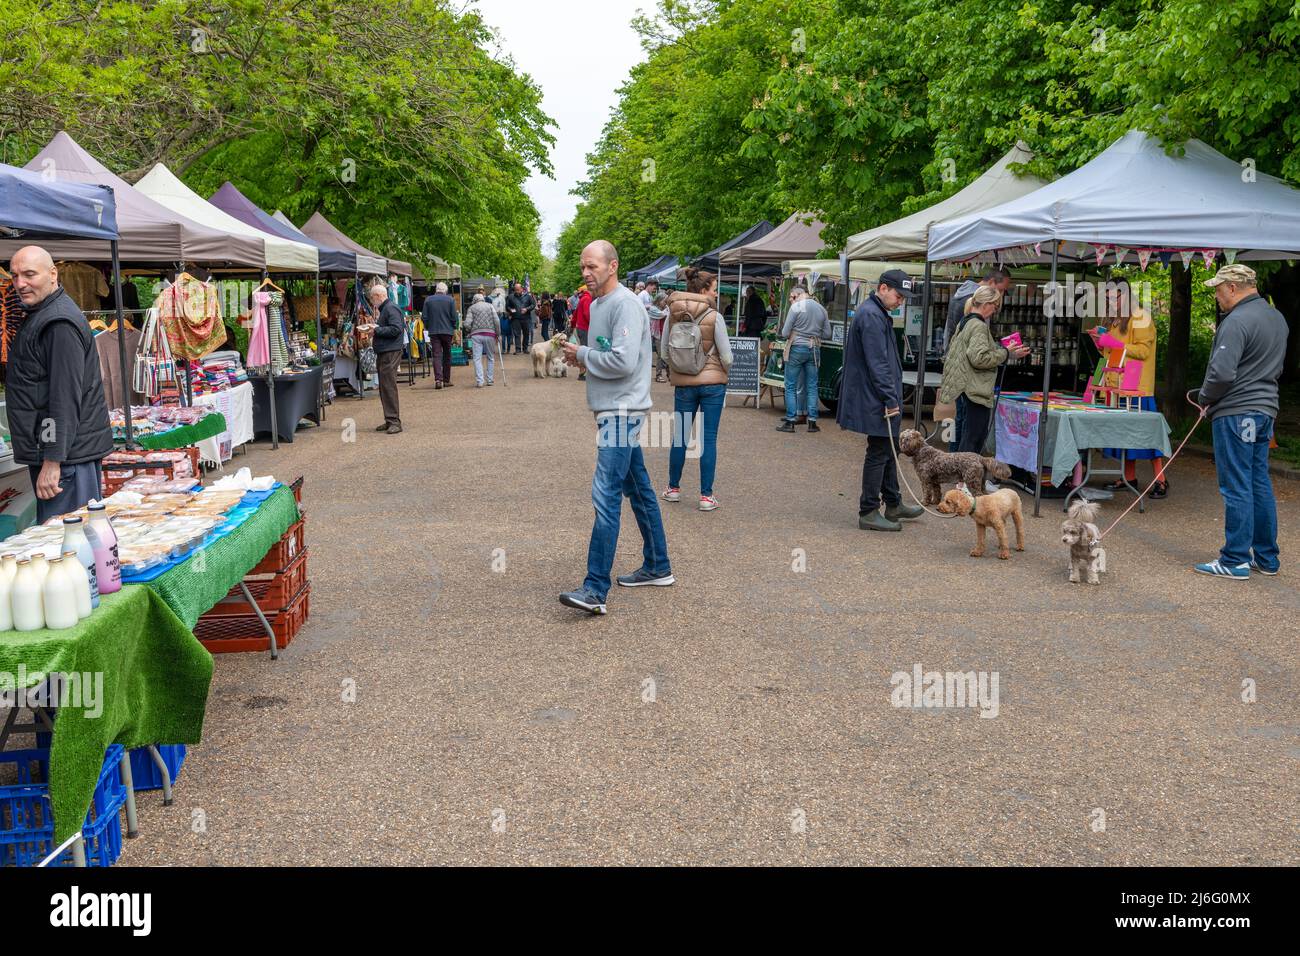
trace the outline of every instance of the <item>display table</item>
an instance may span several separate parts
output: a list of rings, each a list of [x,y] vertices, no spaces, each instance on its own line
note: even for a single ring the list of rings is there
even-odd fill
[[[224,463],[232,457],[234,449],[252,440],[254,436],[253,399],[253,388],[250,382],[244,382],[229,389],[194,397],[195,407],[208,407],[221,413],[227,424],[227,430],[219,435],[200,441],[198,447],[202,460],[216,464]]]
[[[77,832],[85,818],[109,744],[118,743],[131,748],[163,743],[199,744],[213,666],[212,657],[159,595],[146,585],[125,585],[120,592],[102,597],[99,609],[72,629],[0,632],[0,683],[22,681],[24,689],[40,686],[50,673],[96,675],[88,684],[98,694],[71,700],[59,709],[51,744],[49,791],[55,820],[55,841],[59,844]],[[102,689],[94,686],[98,675],[102,675]]]
[[[1102,408],[1085,404],[1077,397],[1053,394],[1049,405],[1047,421],[1043,433],[1045,443],[1044,466],[1050,468],[1052,485],[1059,486],[1072,474],[1088,449],[1157,449],[1167,458],[1171,453],[1168,424],[1161,413]],[[1004,394],[999,398],[994,432],[996,457],[1001,461],[1033,473],[1038,469],[1038,425],[1042,409],[1041,398],[1034,400],[1029,396]]]
[[[298,423],[305,418],[320,426],[320,401],[323,367],[318,365],[298,374],[276,376],[274,386],[276,414],[276,430],[281,441],[292,443]],[[253,431],[258,434],[270,434],[272,430],[266,378],[256,378],[251,380],[254,395],[253,406]]]

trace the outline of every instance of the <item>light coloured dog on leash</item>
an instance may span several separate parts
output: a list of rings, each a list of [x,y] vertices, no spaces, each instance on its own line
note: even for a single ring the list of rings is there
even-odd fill
[[[567,336],[563,332],[554,334],[548,341],[535,343],[530,350],[533,366],[533,373],[535,378],[553,377],[567,377],[567,367],[563,361],[563,348],[567,341]]]
[[[1023,521],[1020,496],[1013,490],[1005,489],[975,497],[962,483],[956,488],[948,491],[937,507],[938,513],[971,516],[977,527],[977,545],[969,554],[973,557],[982,557],[985,553],[986,530],[992,527],[998,539],[998,558],[1004,560],[1010,559],[1009,539],[1006,526],[1008,519],[1014,523],[1016,535],[1016,551],[1024,551]]]
[[[1070,548],[1069,583],[1080,583],[1081,577],[1090,585],[1100,585],[1099,573],[1105,570],[1105,555],[1100,546],[1101,534],[1096,522],[1099,511],[1097,504],[1084,500],[1076,500],[1070,507],[1066,519],[1062,525],[1062,542]]]

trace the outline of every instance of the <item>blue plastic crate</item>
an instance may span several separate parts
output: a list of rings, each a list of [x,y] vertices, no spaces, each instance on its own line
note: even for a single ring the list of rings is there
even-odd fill
[[[138,748],[130,751],[130,763],[133,787],[135,791],[161,789],[163,784],[161,773],[146,748]],[[176,782],[186,756],[186,747],[182,744],[175,745],[159,745],[157,748],[168,770],[173,786]]]
[[[46,779],[48,771],[49,754],[47,750],[0,751],[0,763],[14,765],[18,782],[0,787],[0,866],[35,866],[54,850],[54,822]],[[110,867],[121,854],[121,823],[120,812],[126,801],[126,790],[121,778],[120,765],[124,752],[119,744],[108,748],[83,829],[87,864],[93,866]],[[62,867],[72,866],[72,851],[69,847],[50,865]]]

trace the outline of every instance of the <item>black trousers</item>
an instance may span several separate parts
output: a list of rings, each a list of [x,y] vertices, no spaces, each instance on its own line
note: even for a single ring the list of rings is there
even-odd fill
[[[510,320],[511,339],[513,343],[513,349],[517,353],[523,350],[526,320],[518,318]]]
[[[958,451],[975,453],[983,455],[992,415],[992,409],[967,399],[965,403],[965,419],[961,433]]]
[[[451,352],[453,335],[447,334],[436,334],[430,336],[432,344],[432,354],[431,358],[436,382],[441,383],[450,381],[451,371]]]
[[[891,439],[884,436],[868,436],[862,475],[862,491],[859,506],[859,516],[865,516],[879,509],[882,502],[886,505],[899,505],[902,501],[899,486],[896,461],[891,446]]]

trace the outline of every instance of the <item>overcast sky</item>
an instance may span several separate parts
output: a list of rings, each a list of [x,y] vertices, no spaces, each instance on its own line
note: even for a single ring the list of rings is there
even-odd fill
[[[572,217],[578,200],[569,192],[586,174],[585,158],[596,142],[632,66],[645,58],[630,23],[639,9],[654,10],[654,0],[601,0],[597,3],[568,0],[476,0],[486,22],[499,32],[502,52],[513,58],[519,70],[530,75],[543,91],[543,111],[555,121],[554,179],[534,174],[526,187],[541,215],[543,253],[553,255],[561,226]]]

